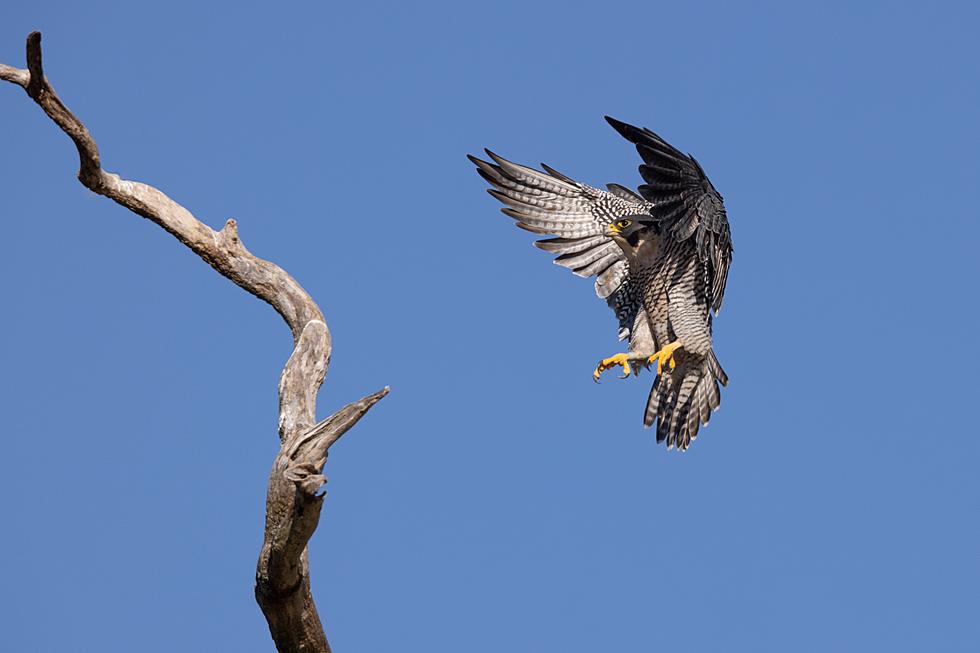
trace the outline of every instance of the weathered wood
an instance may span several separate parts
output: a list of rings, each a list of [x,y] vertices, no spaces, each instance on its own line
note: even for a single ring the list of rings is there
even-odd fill
[[[349,430],[373,405],[388,393],[388,387],[346,406],[324,421],[316,422],[316,398],[329,364],[332,348],[331,335],[321,310],[308,294],[283,268],[252,255],[241,242],[235,220],[229,219],[219,232],[197,220],[189,211],[153,186],[123,179],[102,169],[97,144],[82,122],[62,103],[43,73],[40,32],[32,32],[27,39],[27,71],[0,64],[0,79],[19,85],[74,142],[80,157],[79,180],[89,189],[158,224],[224,276],[252,294],[272,305],[293,332],[294,349],[284,368],[279,383],[279,434],[282,448],[274,461],[268,485],[264,542],[257,565],[255,593],[279,652],[330,652],[311,592],[307,544],[317,526],[324,495],[317,493],[326,480],[322,473],[330,446]]]

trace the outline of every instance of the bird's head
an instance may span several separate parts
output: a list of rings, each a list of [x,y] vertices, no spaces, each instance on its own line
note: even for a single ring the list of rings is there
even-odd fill
[[[605,235],[611,238],[622,251],[631,265],[640,263],[656,256],[659,249],[659,229],[656,223],[650,215],[631,215],[622,217],[607,225],[605,229]]]
[[[626,216],[606,225],[606,229],[605,234],[620,243],[625,242],[634,248],[637,244],[642,232],[650,226],[640,221],[638,216]]]

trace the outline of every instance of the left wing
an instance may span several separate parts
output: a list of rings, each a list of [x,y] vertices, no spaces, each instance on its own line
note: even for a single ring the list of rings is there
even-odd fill
[[[626,216],[644,214],[649,218],[653,204],[620,185],[610,184],[607,192],[579,183],[543,164],[544,172],[514,163],[486,150],[492,162],[469,156],[483,178],[491,184],[490,194],[506,205],[501,212],[515,219],[518,226],[534,233],[552,235],[557,237],[536,241],[534,246],[559,255],[554,262],[570,269],[576,274],[583,277],[596,276],[595,287],[598,296],[606,300],[617,316],[620,326],[620,338],[626,337],[632,329],[639,305],[637,294],[629,286],[629,267],[625,255],[612,239],[605,235],[606,225]]]

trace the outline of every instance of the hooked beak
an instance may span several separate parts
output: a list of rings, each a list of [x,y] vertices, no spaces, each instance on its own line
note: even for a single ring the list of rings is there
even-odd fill
[[[620,230],[615,223],[610,223],[606,225],[605,236],[612,237],[620,235]]]

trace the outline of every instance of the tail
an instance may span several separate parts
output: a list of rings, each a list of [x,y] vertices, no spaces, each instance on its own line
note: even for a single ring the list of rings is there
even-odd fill
[[[649,427],[657,420],[656,436],[658,444],[666,439],[668,450],[675,446],[680,450],[686,450],[697,436],[700,425],[708,425],[712,411],[720,406],[720,394],[719,383],[724,386],[728,384],[728,378],[718,361],[712,349],[700,359],[685,355],[675,368],[658,376],[651,389],[644,415],[644,426]]]

